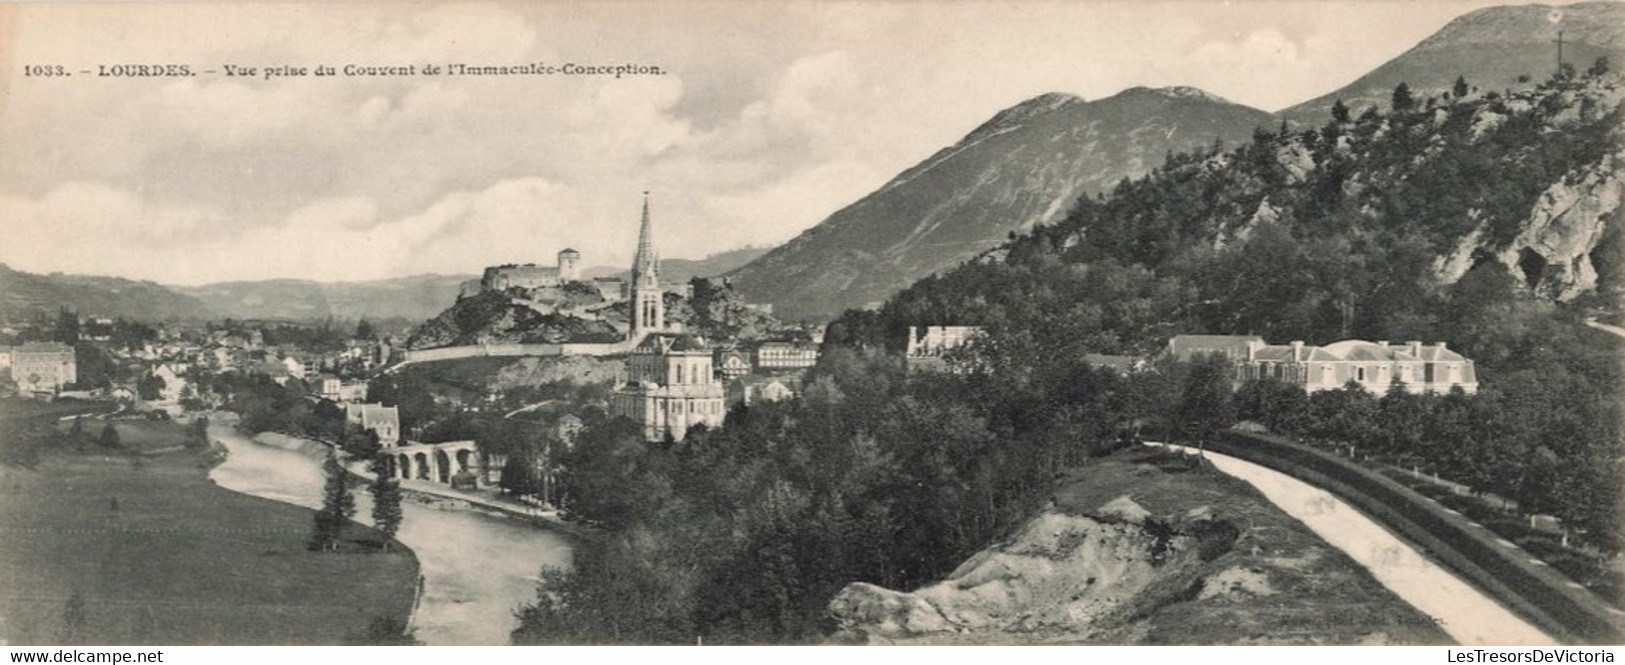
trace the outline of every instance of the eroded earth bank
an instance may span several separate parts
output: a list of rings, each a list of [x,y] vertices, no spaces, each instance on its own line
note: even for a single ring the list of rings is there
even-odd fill
[[[1159,449],[1121,451],[1064,477],[1050,506],[1007,538],[967,560],[943,581],[906,593],[863,583],[848,585],[831,601],[830,614],[841,642],[952,644],[1046,643],[1247,644],[1439,644],[1453,641],[1433,620],[1394,595],[1347,555],[1327,544],[1245,482],[1219,472],[1202,460]]]

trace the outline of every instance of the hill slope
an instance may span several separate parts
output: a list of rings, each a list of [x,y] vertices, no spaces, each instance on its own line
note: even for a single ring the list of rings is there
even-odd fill
[[[59,274],[43,275],[16,271],[0,263],[0,320],[17,320],[26,318],[38,312],[54,313],[61,307],[66,306],[85,316],[100,316],[151,321],[174,319],[207,319],[211,313],[207,305],[196,298],[181,294],[156,283],[112,277]]]
[[[678,282],[687,282],[696,277],[703,278],[717,277],[734,270],[756,259],[769,251],[767,247],[746,247],[716,253],[700,259],[661,259],[659,267],[662,281],[673,283]],[[586,278],[618,276],[624,279],[628,278],[630,271],[624,268],[604,267],[593,267],[584,271]]]
[[[1004,241],[1008,233],[1059,219],[1078,195],[1101,193],[1125,177],[1143,176],[1167,155],[1221,142],[1229,145],[1246,139],[1256,127],[1274,123],[1268,113],[1222,100],[1192,88],[1134,88],[1092,103],[1071,95],[1052,93],[1033,98],[1001,112],[954,145],[907,170],[875,192],[842,209],[788,243],[729,274],[749,302],[773,304],[781,319],[826,318],[844,309],[880,301],[919,278],[953,266]]]
[[[430,318],[456,300],[462,283],[475,277],[471,275],[418,275],[377,281],[324,283],[291,279],[216,283],[199,286],[179,286],[172,289],[198,299],[221,317],[307,320],[328,318],[375,319],[402,318],[415,321]]]
[[[1393,89],[1403,81],[1420,99],[1447,91],[1459,75],[1482,92],[1528,89],[1552,75],[1557,63],[1556,41],[1561,30],[1564,42],[1564,61],[1583,71],[1604,54],[1618,64],[1625,41],[1625,4],[1614,2],[1587,2],[1563,6],[1533,5],[1494,7],[1473,11],[1458,18],[1411,49],[1344,87],[1281,111],[1280,116],[1293,122],[1314,126],[1324,123],[1335,100],[1340,99],[1357,113],[1372,105],[1387,110]]]

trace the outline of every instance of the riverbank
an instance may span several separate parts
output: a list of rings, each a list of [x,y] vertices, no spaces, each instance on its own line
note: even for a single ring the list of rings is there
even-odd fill
[[[423,583],[419,605],[412,622],[412,635],[427,645],[506,645],[517,622],[516,608],[535,601],[541,571],[547,567],[567,569],[572,565],[572,543],[561,534],[506,516],[468,508],[458,503],[439,500],[421,500],[413,493],[402,504],[403,517],[397,539],[413,550],[420,564]],[[297,439],[270,437],[270,443],[255,441],[230,426],[228,417],[212,422],[209,435],[230,450],[230,458],[210,473],[217,485],[248,495],[315,508],[319,503],[324,477],[320,466],[327,452],[321,444]],[[371,511],[371,496],[360,488],[355,492],[358,519],[366,520]]]
[[[310,510],[217,487],[207,476],[218,450],[186,448],[184,425],[165,421],[113,421],[126,446],[116,449],[71,444],[46,447],[35,470],[0,467],[0,634],[10,644],[337,644],[368,639],[384,625],[404,626],[412,609],[420,569],[414,554],[403,546],[382,552],[330,554],[305,550],[313,515]],[[355,550],[376,548],[383,538],[375,530],[352,523],[344,536]],[[86,418],[85,430],[95,436],[105,423]]]
[[[866,585],[850,585],[831,602],[831,612],[842,625],[836,640],[916,644],[1441,644],[1453,641],[1434,621],[1393,594],[1350,557],[1320,539],[1251,486],[1197,459],[1162,450],[1140,449],[1118,452],[1069,472],[1058,487],[1051,505],[1013,535],[970,558],[943,581],[905,594]]]

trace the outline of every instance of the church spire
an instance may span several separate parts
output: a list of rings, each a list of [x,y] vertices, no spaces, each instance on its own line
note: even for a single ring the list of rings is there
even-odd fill
[[[649,192],[645,190],[643,204],[640,229],[636,255],[632,271],[633,280],[638,285],[658,286],[659,282],[658,275],[658,260],[653,245],[648,196]]]
[[[658,271],[658,259],[653,244],[647,191],[645,191],[637,251],[631,274],[631,294],[634,300],[631,327],[631,335],[634,341],[641,338],[641,333],[661,330],[665,327],[663,298]]]

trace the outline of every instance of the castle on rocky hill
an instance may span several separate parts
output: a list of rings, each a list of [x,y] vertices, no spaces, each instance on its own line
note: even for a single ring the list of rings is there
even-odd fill
[[[480,289],[484,291],[501,291],[515,287],[528,289],[558,287],[567,283],[583,281],[580,274],[580,253],[573,249],[567,248],[558,253],[556,266],[541,266],[534,264],[510,264],[486,267],[480,281]]]

